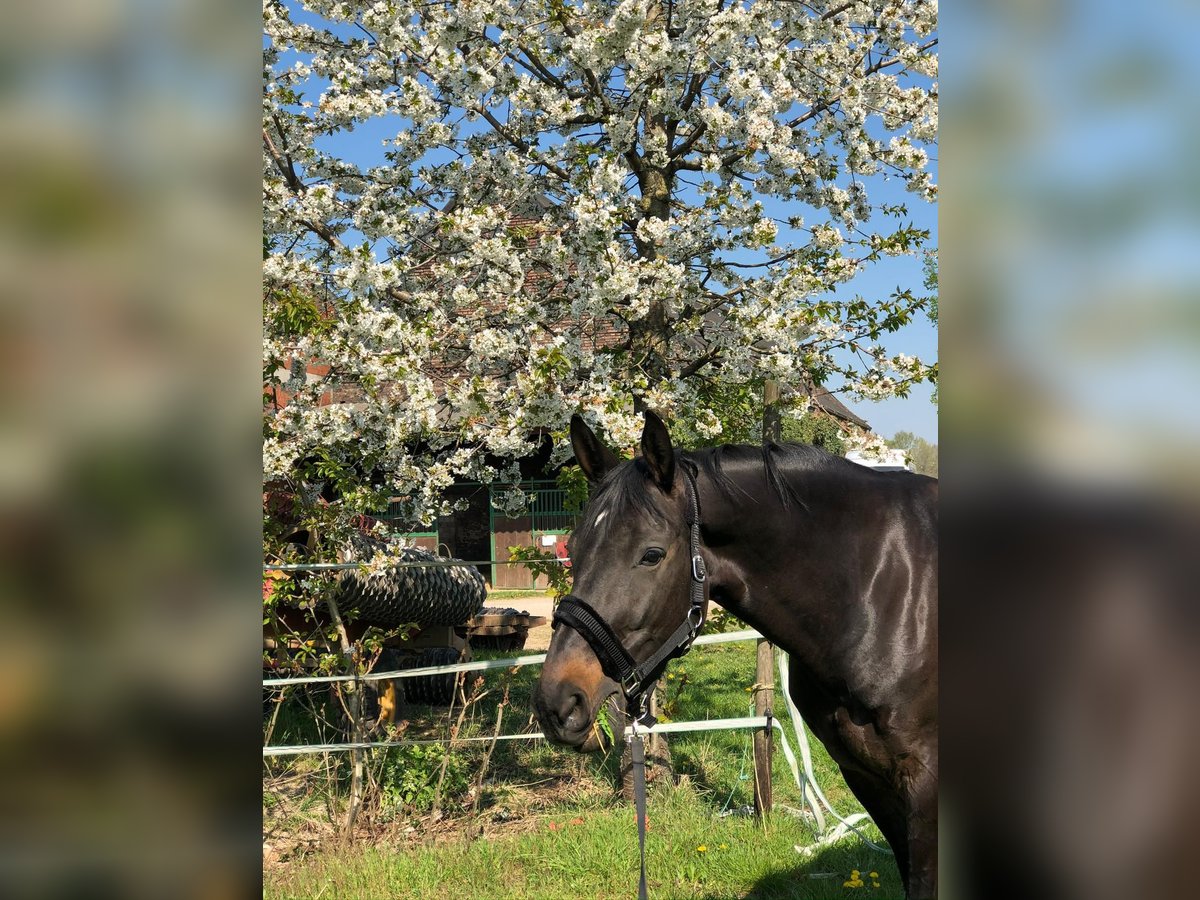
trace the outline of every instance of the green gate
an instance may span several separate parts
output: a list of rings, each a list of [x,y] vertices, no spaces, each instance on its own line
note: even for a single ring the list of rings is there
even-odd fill
[[[543,535],[559,536],[569,533],[575,526],[579,513],[566,510],[567,493],[552,480],[533,480],[520,483],[519,488],[529,496],[524,512],[516,517],[510,517],[490,503],[489,529],[492,539],[492,558],[497,561],[508,558],[507,546],[522,544],[542,547],[541,540]],[[492,585],[510,588],[537,586],[535,578],[524,566],[509,566],[496,563],[493,567]],[[493,492],[508,490],[513,486],[493,486]],[[523,573],[525,577],[521,578],[517,573]],[[497,541],[498,532],[502,539]],[[512,571],[502,574],[505,569]]]

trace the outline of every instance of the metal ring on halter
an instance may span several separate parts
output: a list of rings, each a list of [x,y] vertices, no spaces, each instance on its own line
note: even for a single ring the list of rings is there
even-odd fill
[[[637,696],[636,701],[636,707],[631,710],[628,706],[628,694],[627,697],[627,707],[626,714],[632,723],[641,723],[649,717],[650,698],[648,694],[642,693]]]

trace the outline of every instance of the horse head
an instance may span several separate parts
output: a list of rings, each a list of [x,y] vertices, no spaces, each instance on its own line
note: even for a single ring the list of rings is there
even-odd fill
[[[573,451],[592,488],[592,497],[570,541],[574,592],[563,602],[532,703],[548,740],[586,752],[607,748],[609,738],[620,740],[630,679],[623,685],[618,667],[604,651],[605,637],[595,637],[597,629],[618,643],[639,675],[656,679],[667,659],[690,645],[669,646],[692,620],[691,638],[702,622],[702,586],[688,594],[694,567],[688,520],[689,489],[665,425],[654,413],[646,412],[640,458],[622,463],[577,415],[570,422]],[[604,623],[590,630],[565,615],[567,604]],[[604,705],[610,710],[608,733],[596,723]]]

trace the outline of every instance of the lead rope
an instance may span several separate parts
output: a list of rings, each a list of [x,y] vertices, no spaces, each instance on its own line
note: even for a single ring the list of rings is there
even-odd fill
[[[689,510],[689,551],[691,555],[691,573],[690,600],[693,608],[703,608],[705,600],[705,584],[707,573],[703,559],[700,554],[701,540],[701,512],[699,502],[699,492],[694,473],[686,465],[683,469],[688,484]],[[702,619],[697,629],[704,624]]]
[[[646,792],[644,742],[639,726],[639,717],[633,716],[627,738],[630,745],[635,807],[638,831],[640,873],[639,877],[638,900],[648,900],[645,857],[646,815]],[[689,545],[692,580],[690,594],[692,610],[703,610],[706,571],[703,560],[699,553],[700,541],[700,515],[698,490],[693,473],[685,467],[684,471],[689,487]],[[695,634],[704,623],[701,614],[689,638],[694,639]]]
[[[635,805],[635,812],[637,820],[640,862],[640,874],[638,894],[639,900],[648,900],[645,858],[646,803],[644,742],[635,719],[627,738],[630,743]]]

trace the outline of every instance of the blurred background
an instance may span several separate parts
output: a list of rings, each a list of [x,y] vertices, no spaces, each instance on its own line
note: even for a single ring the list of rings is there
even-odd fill
[[[26,3],[6,11],[0,35],[0,274],[5,375],[0,460],[6,613],[0,656],[0,734],[5,754],[0,879],[12,895],[225,897],[256,890],[259,854],[258,678],[260,321],[259,10],[225,1]],[[949,524],[945,531],[943,896],[1193,897],[1200,797],[1194,763],[1200,731],[1196,514],[1200,347],[1200,177],[1193,162],[1200,121],[1195,4],[1025,1],[953,4],[941,24],[944,149],[941,155],[942,467]]]
[[[1038,2],[952,4],[942,18],[941,299],[943,542],[942,850],[945,896],[1102,898],[1197,896],[1191,863],[1200,847],[1200,781],[1194,767],[1200,735],[1200,566],[1196,508],[1200,441],[1200,251],[1200,180],[1193,160],[1200,118],[1199,65],[1189,37],[1197,23],[1195,3]]]
[[[1163,486],[1172,494],[1197,488],[1196,450],[1200,447],[1200,405],[1194,397],[1200,366],[1200,178],[1195,162],[1200,126],[1200,62],[1187,36],[1197,24],[1195,3],[1163,2],[1131,8],[1109,0],[953,4],[945,13],[942,58],[943,269],[940,280],[947,299],[941,346],[949,370],[943,404],[945,439],[1072,476]]]
[[[4,609],[0,658],[0,743],[3,747],[0,883],[6,896],[233,896],[253,887],[259,870],[257,725],[259,646],[254,617],[261,576],[258,542],[260,358],[259,9],[238,2],[53,2],[7,5],[0,42],[0,266],[4,384],[0,440]]]

